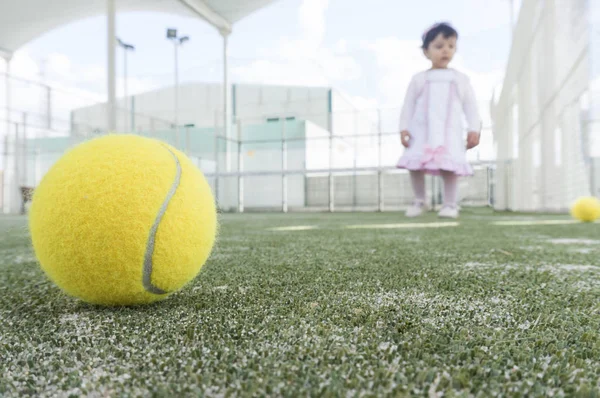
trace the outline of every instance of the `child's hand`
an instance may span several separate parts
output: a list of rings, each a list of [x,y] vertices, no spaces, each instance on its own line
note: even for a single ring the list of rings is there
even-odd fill
[[[480,139],[480,133],[476,132],[470,132],[468,133],[467,142],[467,149],[471,149],[479,145]]]
[[[411,138],[411,136],[409,132],[405,130],[400,133],[401,137],[401,142],[404,147],[407,148],[409,147],[409,142]]]

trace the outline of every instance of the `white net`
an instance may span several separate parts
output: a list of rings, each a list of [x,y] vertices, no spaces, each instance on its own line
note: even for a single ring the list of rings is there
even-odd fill
[[[590,2],[586,0],[524,0],[515,29],[513,42],[501,93],[497,102],[492,105],[493,128],[498,150],[495,201],[495,208],[502,210],[525,211],[563,211],[568,209],[573,200],[582,195],[589,195],[592,189],[590,131],[588,127],[590,74]]]

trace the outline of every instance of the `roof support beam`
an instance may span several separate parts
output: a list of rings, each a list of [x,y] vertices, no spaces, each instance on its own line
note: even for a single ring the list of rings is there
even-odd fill
[[[202,0],[179,0],[180,2],[195,13],[200,17],[205,20],[220,31],[224,35],[229,34],[232,29],[232,24],[216,12],[208,5]]]
[[[5,121],[6,125],[4,135],[2,138],[4,143],[4,149],[5,153],[4,158],[4,173],[7,173],[9,169],[8,164],[8,160],[6,153],[10,151],[8,145],[11,126],[11,96],[10,61],[10,57],[6,57],[5,60],[6,64],[5,83]],[[12,202],[11,191],[14,187],[9,185],[4,190],[2,201],[3,205],[3,212],[8,215],[11,211],[10,203]],[[15,138],[15,150],[17,147],[17,143]]]

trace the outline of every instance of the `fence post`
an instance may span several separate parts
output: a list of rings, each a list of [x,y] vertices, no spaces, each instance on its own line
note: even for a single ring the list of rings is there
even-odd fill
[[[185,149],[186,155],[190,156],[190,130],[189,132],[191,125],[186,125],[185,128],[186,140]]]
[[[238,119],[237,124],[238,132],[237,137],[238,135],[238,212],[243,214],[244,210],[244,181],[242,173],[244,168],[243,165],[243,152],[242,129],[242,123],[240,119]]]
[[[3,166],[2,181],[0,181],[0,184],[2,196],[2,203],[3,211],[5,214],[10,212],[9,205],[9,194],[8,196],[9,191],[6,182],[8,181],[7,177],[8,171],[8,158],[9,150],[8,152],[9,144],[9,131],[8,129],[4,137],[4,145],[3,162]]]
[[[19,184],[20,175],[19,164],[19,143],[20,137],[19,125],[18,123],[14,123],[15,131],[14,152],[13,150],[14,162],[14,171],[15,185],[18,186]]]
[[[352,194],[353,196],[352,200],[353,204],[353,210],[356,210],[358,204],[357,195],[358,197],[357,190],[357,158],[358,146],[357,144],[359,132],[358,129],[358,111],[354,110],[353,114],[354,124],[353,150],[353,175],[352,186],[353,190]]]
[[[15,203],[13,209],[19,207],[19,211],[21,211],[22,207],[20,191],[20,182],[19,159],[19,123],[14,123],[15,130],[14,153],[13,151],[14,160],[13,187],[13,191],[12,195]]]
[[[333,170],[334,164],[333,158],[334,154],[333,136],[333,132],[329,130],[329,193],[328,198],[329,202],[328,206],[329,208],[329,212],[334,212],[335,208],[334,204],[335,198],[334,199],[335,190]]]
[[[216,110],[215,113],[214,138],[214,150],[215,172],[215,178],[214,187],[215,193],[214,193],[217,204],[219,201],[219,177],[220,179],[219,173],[220,169],[219,162],[220,161],[219,156],[219,139],[220,137],[218,123],[218,113]]]
[[[487,166],[488,188],[488,204],[489,208],[494,206],[494,201],[495,181],[495,177],[494,170],[491,166]]]
[[[285,116],[281,118],[282,122],[282,145],[281,149],[282,151],[281,155],[282,167],[282,212],[287,214],[288,210],[288,183],[286,171],[287,171],[287,155],[286,128],[286,121]]]
[[[22,183],[24,186],[28,186],[27,163],[27,146],[28,148],[27,141],[27,113],[24,112],[22,116],[23,131],[22,136],[22,142],[21,151],[23,159],[22,160],[22,172],[23,176]]]
[[[34,168],[33,182],[31,186],[36,187],[41,179],[42,175],[42,171],[41,166],[42,166],[40,157],[41,155],[41,151],[38,144],[35,149],[34,156],[35,156],[34,160],[34,164],[35,170]]]
[[[381,109],[378,109],[378,184],[378,211],[383,213],[384,209],[384,192],[383,187],[384,185],[382,165],[382,137],[383,139],[382,124]]]

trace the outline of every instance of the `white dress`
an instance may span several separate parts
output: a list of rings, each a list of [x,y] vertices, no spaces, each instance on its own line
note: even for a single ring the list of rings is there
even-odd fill
[[[466,131],[481,132],[481,119],[478,112],[474,91],[467,76],[453,69],[433,69],[419,73],[412,78],[406,94],[400,120],[400,131],[406,130],[412,135],[408,146],[398,162],[396,167],[411,170],[422,170],[430,174],[439,175],[441,170],[449,171],[461,176],[473,175],[473,170],[466,158]],[[465,116],[467,125],[465,130],[463,116]]]

